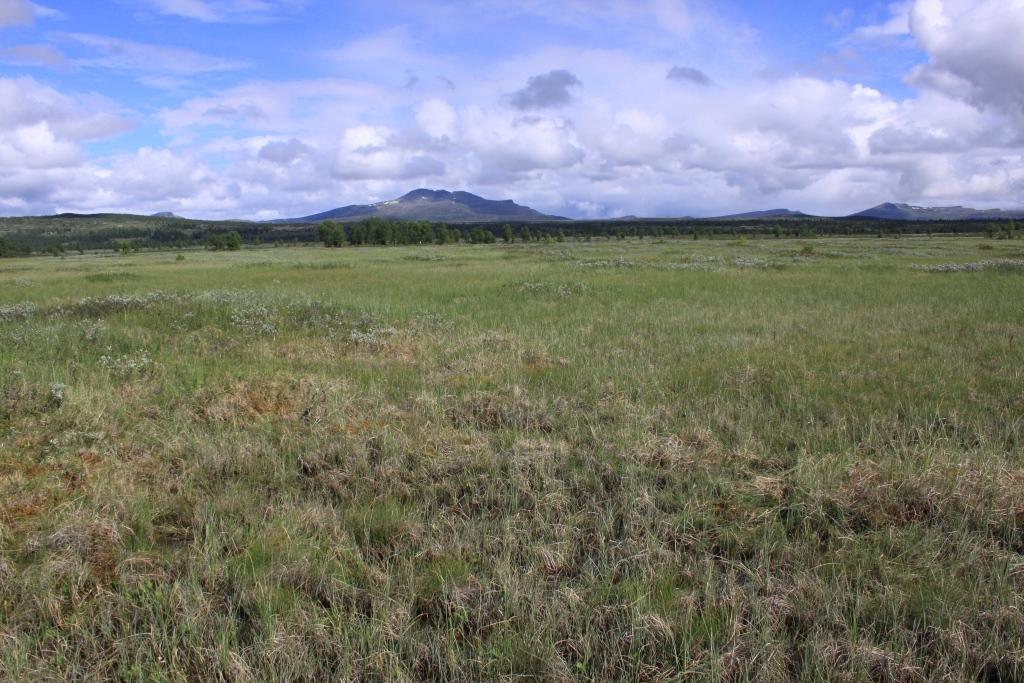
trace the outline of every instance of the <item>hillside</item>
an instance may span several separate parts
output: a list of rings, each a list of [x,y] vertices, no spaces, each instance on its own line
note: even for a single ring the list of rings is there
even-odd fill
[[[705,220],[753,220],[776,219],[809,218],[814,217],[802,212],[785,209],[773,209],[771,210],[756,211],[736,214],[708,218]]]
[[[435,222],[468,223],[475,222],[569,220],[562,217],[547,215],[528,207],[517,204],[511,200],[490,200],[468,192],[439,190],[417,189],[396,199],[365,205],[349,205],[309,216],[272,221],[276,223],[316,223],[328,220],[342,221],[359,220],[372,217],[399,220],[424,220]]]
[[[1024,218],[1024,210],[1008,211],[997,209],[981,210],[968,207],[957,206],[943,207],[930,207],[914,206],[902,203],[883,203],[864,211],[853,214],[850,218],[873,218],[893,220],[916,221],[955,220],[1003,220]]]

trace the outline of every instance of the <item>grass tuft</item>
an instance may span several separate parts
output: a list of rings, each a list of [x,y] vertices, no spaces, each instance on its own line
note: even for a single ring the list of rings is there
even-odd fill
[[[245,250],[229,253],[129,254],[112,266],[99,256],[83,256],[70,272],[57,260],[12,260],[0,291],[0,678],[7,680],[400,680],[1012,681],[1024,679],[1024,373],[1021,255],[1011,242],[933,236],[928,239],[705,240],[611,241],[453,248],[442,259],[415,248]]]

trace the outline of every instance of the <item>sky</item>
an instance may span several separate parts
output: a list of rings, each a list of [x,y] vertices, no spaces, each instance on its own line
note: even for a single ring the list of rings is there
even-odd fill
[[[492,199],[510,199],[548,213],[588,219],[621,216],[702,216],[777,208],[840,216],[884,202],[1020,208],[1024,199],[1024,0],[806,0],[559,0],[0,0],[0,215],[170,211],[191,218],[264,220],[305,215],[348,204],[387,200],[419,187],[470,191]]]

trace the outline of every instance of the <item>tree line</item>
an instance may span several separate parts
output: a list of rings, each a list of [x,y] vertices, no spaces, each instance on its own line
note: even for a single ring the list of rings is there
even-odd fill
[[[636,221],[583,221],[551,223],[541,222],[497,225],[489,223],[451,227],[443,223],[435,224],[425,221],[396,221],[379,218],[370,218],[356,223],[323,222],[317,227],[317,239],[328,247],[378,245],[446,244],[461,242],[476,244],[494,243],[500,239],[505,242],[561,242],[565,240],[671,238],[710,239],[736,237],[794,237],[805,238],[830,235],[873,236],[883,237],[916,234],[973,234],[984,233],[993,238],[1024,238],[1024,232],[1014,220],[988,224],[976,221],[897,221],[877,219],[788,219],[779,222],[703,221],[692,220]]]
[[[31,250],[19,245],[8,243],[3,236],[0,236],[0,258],[7,257],[21,256],[30,254]]]
[[[586,221],[546,221],[497,224],[489,223],[451,225],[426,221],[397,221],[373,217],[357,222],[290,225],[263,223],[180,221],[164,221],[147,228],[112,226],[76,230],[74,219],[28,218],[23,223],[37,221],[39,227],[8,230],[0,240],[0,256],[12,256],[108,250],[127,252],[143,249],[180,249],[201,246],[214,250],[235,250],[244,245],[294,245],[320,242],[327,246],[450,244],[458,243],[485,244],[498,241],[523,243],[602,239],[609,240],[660,238],[712,239],[739,237],[810,237],[831,235],[892,236],[915,234],[985,234],[993,238],[1024,238],[1024,231],[1016,221],[901,221],[860,218],[810,218],[751,221],[713,221],[694,219],[653,219]]]
[[[445,223],[434,224],[428,221],[396,221],[372,217],[356,223],[344,224],[327,220],[317,227],[318,240],[328,247],[372,245],[397,245],[450,244],[462,242],[473,244],[489,244],[497,242],[499,237],[507,243],[518,241],[563,241],[567,238],[564,229],[559,228],[551,233],[531,231],[528,225],[521,225],[517,231],[509,223],[501,226],[487,225],[476,225],[452,227]]]

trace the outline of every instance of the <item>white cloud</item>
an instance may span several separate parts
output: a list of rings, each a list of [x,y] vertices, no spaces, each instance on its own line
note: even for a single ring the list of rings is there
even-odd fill
[[[86,163],[81,143],[113,136],[130,128],[131,124],[112,102],[95,95],[67,96],[30,78],[0,79],[0,206],[21,212],[36,208],[51,208],[49,200],[56,194],[74,187],[73,177]]]
[[[188,76],[241,69],[248,65],[245,61],[212,56],[186,49],[161,45],[148,44],[114,37],[81,33],[67,33],[60,36],[63,40],[85,47],[94,52],[94,56],[76,59],[75,63],[80,66],[108,68],[119,71],[174,76]]]
[[[389,66],[397,64],[403,67],[415,65],[420,68],[437,64],[439,60],[416,49],[414,32],[408,26],[400,25],[350,41],[339,47],[327,51],[325,57],[342,65],[356,64],[363,68],[366,64],[379,65],[383,63]]]
[[[520,114],[503,105],[501,81],[492,85],[492,101],[455,104],[435,97],[418,101],[398,92],[367,97],[368,85],[342,81],[250,84],[212,98],[199,98],[163,115],[167,126],[185,140],[192,131],[215,127],[234,134],[245,130],[255,143],[220,144],[217,151],[237,160],[229,172],[252,184],[266,184],[271,199],[285,205],[291,200],[271,188],[304,193],[323,192],[329,203],[339,183],[376,182],[400,195],[410,180],[426,180],[448,187],[469,186],[502,195],[527,187],[548,202],[553,194],[537,184],[543,181],[558,189],[557,207],[567,207],[571,196],[592,210],[603,201],[629,202],[630,208],[679,213],[681,195],[696,196],[715,204],[737,201],[759,202],[767,195],[808,190],[838,168],[868,163],[870,135],[894,115],[898,105],[871,89],[807,78],[767,81],[711,92],[663,87],[666,67],[657,63],[612,64],[613,55],[605,53],[603,61],[588,68],[611,79],[558,114]],[[664,92],[639,106],[630,88],[647,88],[646,78]],[[367,125],[359,122],[371,118],[392,120],[392,125]],[[579,56],[581,67],[591,57]]]
[[[69,17],[63,12],[57,9],[37,4],[32,4],[37,18],[43,18],[59,20],[64,20]]]
[[[38,18],[62,19],[66,16],[60,11],[41,5],[33,3],[28,0],[0,0],[0,28],[10,26],[31,24]]]
[[[447,102],[439,99],[430,99],[420,104],[416,109],[416,121],[427,134],[435,138],[455,138],[459,117],[455,109]]]
[[[257,81],[234,87],[213,95],[188,99],[178,107],[164,109],[157,115],[168,133],[186,137],[196,129],[213,128],[264,132],[304,134],[327,127],[334,129],[356,121],[362,113],[371,111],[384,112],[401,97],[394,91],[368,83],[338,79],[318,79],[302,81]]]
[[[671,38],[677,39],[692,35],[698,27],[705,27],[715,16],[699,8],[698,3],[682,0],[562,0],[558,2],[543,0],[520,0],[514,3],[503,0],[459,0],[455,2],[440,1],[430,5],[430,12],[438,23],[461,25],[465,21],[508,21],[530,16],[574,29],[657,42]],[[742,26],[734,26],[735,35],[739,38],[744,31]]]
[[[177,205],[195,201],[204,196],[222,198],[231,182],[211,170],[202,160],[191,154],[183,154],[164,149],[142,147],[133,154],[119,155],[108,160],[109,174],[105,174],[101,186],[108,190],[131,198],[134,203],[151,204],[155,202],[173,202]]]
[[[270,21],[283,15],[305,7],[309,0],[141,0],[162,14],[182,17],[208,23],[237,22],[259,22]]]
[[[594,86],[558,112],[522,113],[506,107],[502,92],[533,66],[528,61],[489,85],[490,100],[461,96],[458,101],[416,97],[403,90],[335,79],[248,84],[162,112],[161,119],[177,141],[178,149],[148,149],[83,165],[77,172],[87,180],[64,180],[62,193],[46,196],[50,202],[72,197],[67,191],[78,186],[84,197],[72,208],[96,210],[172,211],[218,217],[273,217],[301,215],[343,204],[390,198],[418,185],[468,189],[499,198],[513,198],[549,212],[594,215],[682,215],[780,206],[825,212],[850,211],[885,200],[948,197],[952,191],[970,191],[986,199],[1013,180],[1004,150],[991,150],[970,163],[936,164],[928,159],[967,132],[982,140],[998,122],[963,103],[946,100],[897,102],[868,87],[804,77],[753,81],[710,89],[674,88],[665,83],[666,64],[605,52],[597,63],[589,52],[568,65]],[[658,93],[641,103],[634,92]],[[213,130],[222,136],[209,143],[201,142]]]
[[[963,99],[980,108],[995,107],[1018,118],[1018,124],[1024,120],[1024,40],[1024,0],[916,0],[910,14],[911,28],[920,45],[929,54],[929,61],[914,71],[912,79],[915,83],[941,91],[952,97]]]
[[[62,53],[51,45],[43,44],[35,44],[31,45],[22,45],[4,49],[0,49],[0,60],[21,65],[40,65],[54,67],[62,67],[67,65],[68,61]]]
[[[45,120],[34,124],[20,126],[0,134],[0,169],[13,167],[27,169],[68,167],[80,163],[82,156],[79,148],[73,141],[58,138]]]
[[[0,0],[0,27],[16,25],[30,24],[34,21],[36,14],[35,6],[26,0]]]
[[[28,128],[45,123],[57,138],[71,142],[105,138],[127,130],[132,125],[118,109],[115,104],[104,98],[92,95],[67,96],[30,78],[0,79],[0,135],[11,135],[23,128]]]
[[[428,37],[411,27],[393,29],[332,50],[329,66],[354,77],[245,82],[165,107],[154,116],[169,141],[130,153],[87,159],[81,142],[123,130],[124,118],[111,103],[92,96],[65,95],[31,80],[0,81],[0,205],[19,212],[35,207],[87,210],[174,211],[185,215],[264,218],[306,214],[336,206],[391,198],[419,185],[469,190],[497,198],[511,198],[547,212],[586,216],[710,214],[779,207],[834,214],[855,211],[882,201],[1000,204],[1024,190],[1024,44],[1014,39],[1024,28],[1024,0],[926,0],[892,5],[886,21],[857,31],[858,40],[912,34],[928,60],[910,77],[920,90],[901,100],[855,82],[793,75],[757,76],[744,59],[729,55],[728,34],[691,3],[615,1],[511,4],[469,0],[461,5],[475,22],[488,12],[518,17],[524,12],[560,23],[580,18],[582,30],[628,38],[646,24],[656,38],[650,51],[628,43],[612,49],[573,44],[537,45],[478,62],[422,51]],[[241,66],[219,57],[75,33],[68,40],[97,52],[92,64],[139,74],[133,62],[173,63],[142,75],[151,79],[225,71]],[[276,11],[271,2],[166,2],[163,9],[209,21]],[[439,3],[437,22],[457,22],[440,30],[466,30],[455,3]],[[710,67],[701,48],[710,44],[727,46]],[[666,52],[661,39],[673,36],[679,48]],[[419,80],[409,89],[410,72]]]
[[[863,39],[882,39],[908,35],[910,31],[910,10],[913,3],[911,0],[905,0],[888,5],[889,17],[882,23],[863,26],[856,29],[852,37]]]
[[[523,116],[472,106],[464,114],[465,126],[464,137],[458,142],[474,155],[472,160],[477,180],[487,184],[511,182],[523,174],[574,167],[582,161],[586,152],[580,144],[572,123],[564,118]]]

